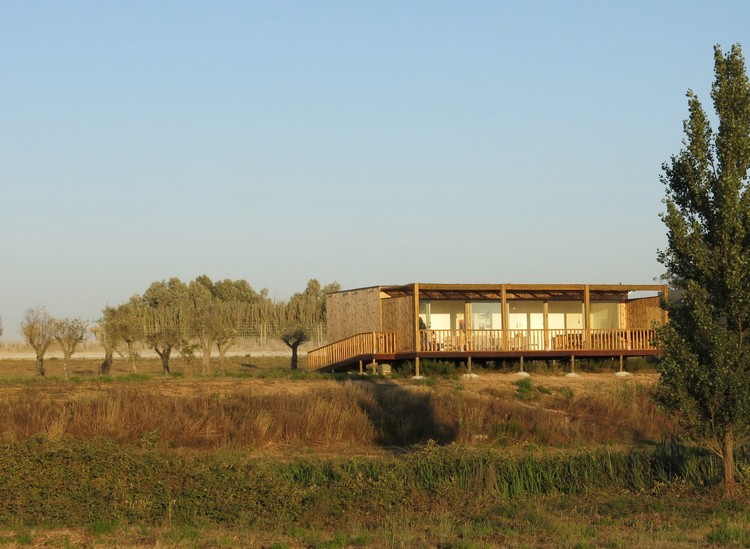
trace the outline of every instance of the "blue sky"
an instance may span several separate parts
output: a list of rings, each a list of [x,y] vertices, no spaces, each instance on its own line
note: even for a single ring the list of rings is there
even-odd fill
[[[714,45],[750,44],[750,4],[743,2],[597,2],[181,1],[151,2],[2,1],[0,24],[0,185],[2,189],[0,307],[7,339],[15,339],[25,309],[44,305],[52,315],[96,319],[104,305],[117,305],[153,281],[173,277],[242,278],[283,300],[312,278],[349,287],[412,282],[532,282],[649,283],[662,272],[655,253],[663,245],[661,164],[680,149],[688,88],[695,90],[708,110]]]

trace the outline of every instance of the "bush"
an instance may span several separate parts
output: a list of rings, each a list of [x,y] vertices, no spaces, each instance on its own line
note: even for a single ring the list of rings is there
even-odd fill
[[[435,360],[425,360],[421,362],[421,374],[427,376],[434,376],[451,378],[455,378],[459,377],[459,372],[454,361]]]

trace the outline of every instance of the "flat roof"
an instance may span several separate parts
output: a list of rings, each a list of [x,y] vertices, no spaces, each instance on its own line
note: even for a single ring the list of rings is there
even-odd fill
[[[412,283],[404,285],[386,285],[344,290],[335,293],[343,293],[369,289],[377,289],[391,297],[396,297],[414,294],[414,289],[418,288],[420,297],[427,299],[500,299],[503,291],[507,299],[545,299],[550,300],[583,299],[587,288],[590,295],[599,300],[618,300],[627,299],[630,292],[639,292],[643,291],[661,293],[665,292],[668,287],[664,284],[514,284],[510,283],[498,284],[423,283]]]

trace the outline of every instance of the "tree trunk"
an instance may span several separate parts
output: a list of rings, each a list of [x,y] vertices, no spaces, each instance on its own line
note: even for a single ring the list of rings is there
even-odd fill
[[[292,352],[291,361],[291,370],[294,370],[293,371],[298,369],[298,345],[294,345],[290,347]]]
[[[160,357],[162,362],[163,370],[163,374],[170,374],[169,362],[172,348],[171,344],[170,346],[165,346],[164,350],[160,351],[158,347],[155,347],[155,350]]]
[[[72,355],[70,354],[69,353],[67,349],[64,349],[63,368],[64,372],[64,376],[66,380],[69,378],[69,370],[68,368],[69,364],[68,364],[70,359]]]
[[[201,345],[203,354],[202,361],[202,373],[208,373],[210,368],[210,363],[211,349],[213,344],[213,340],[208,340],[204,337],[201,338]]]
[[[132,371],[134,374],[137,373],[136,360],[134,349],[134,342],[131,340],[126,340],[127,347],[128,351],[128,358],[130,362]]]
[[[724,486],[724,493],[725,497],[730,498],[736,494],[735,469],[733,432],[730,430],[724,434],[724,437],[722,443],[722,456],[724,471],[724,478],[723,482]]]
[[[223,368],[227,350],[228,352],[229,346],[229,345],[224,346],[220,345],[217,344],[220,360],[220,364]]]
[[[44,354],[41,354],[37,353],[36,358],[36,366],[38,375],[43,376],[46,374],[44,366]]]
[[[105,351],[105,360],[100,364],[99,369],[99,373],[102,375],[108,375],[110,371],[112,365],[113,359],[113,352],[110,348]]]

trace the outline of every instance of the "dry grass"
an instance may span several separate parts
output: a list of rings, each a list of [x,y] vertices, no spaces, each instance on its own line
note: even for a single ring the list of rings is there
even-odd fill
[[[199,376],[190,374],[177,379],[154,376],[132,381],[93,381],[75,383],[58,381],[8,382],[0,386],[0,431],[5,439],[18,440],[40,435],[50,438],[110,438],[125,444],[156,444],[168,447],[206,450],[238,448],[255,451],[315,449],[320,452],[370,453],[382,449],[398,449],[432,440],[439,443],[574,446],[615,443],[627,445],[655,443],[675,429],[670,420],[659,413],[649,399],[647,386],[634,381],[620,381],[611,376],[604,382],[594,374],[571,389],[565,377],[535,376],[530,394],[521,395],[512,374],[489,374],[475,380],[446,380],[433,384],[365,378],[333,379],[322,376],[300,379]],[[238,372],[278,372],[278,367],[256,364],[258,358],[252,362],[235,362],[229,367]]]

